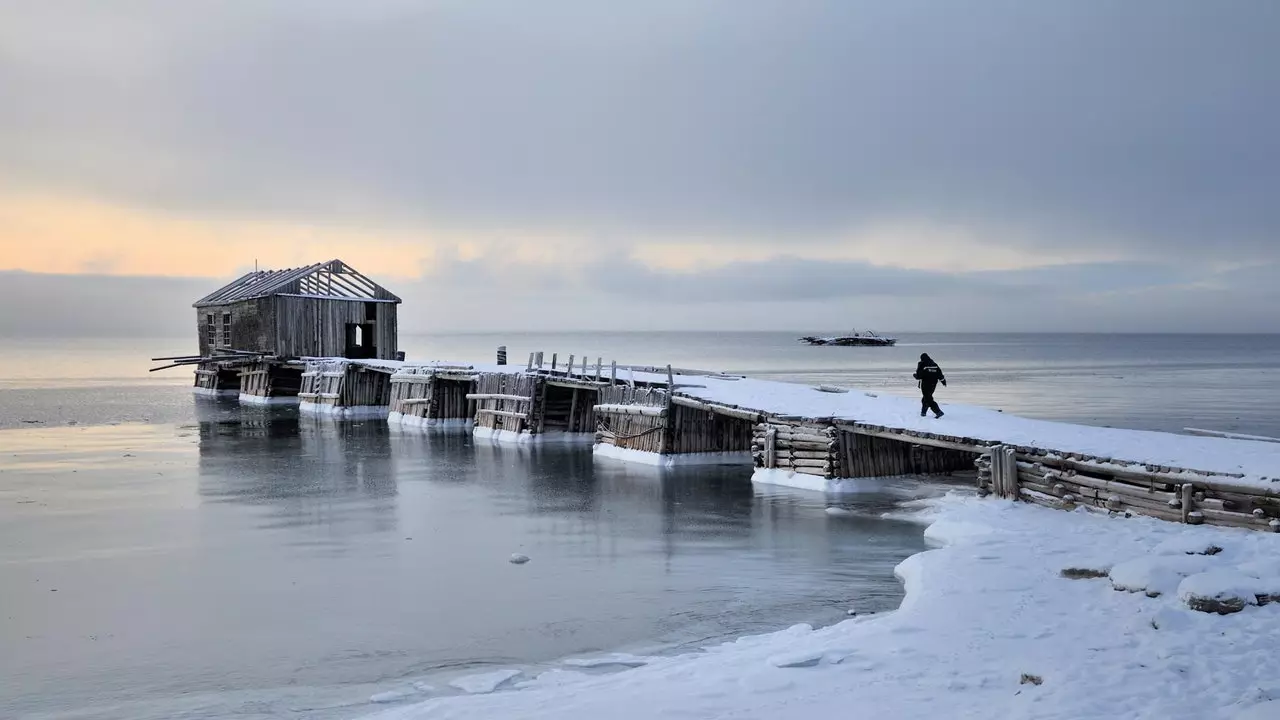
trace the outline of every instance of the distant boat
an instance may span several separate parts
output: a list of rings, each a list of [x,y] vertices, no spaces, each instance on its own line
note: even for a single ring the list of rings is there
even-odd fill
[[[810,345],[827,346],[894,346],[898,339],[881,336],[871,331],[855,331],[848,335],[834,336],[807,336],[800,338],[800,341]]]

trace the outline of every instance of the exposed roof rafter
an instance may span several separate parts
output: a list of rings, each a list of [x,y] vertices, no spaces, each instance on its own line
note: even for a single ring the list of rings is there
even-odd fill
[[[348,300],[371,300],[401,302],[400,298],[341,261],[336,259],[304,267],[251,272],[195,302],[194,307],[220,305],[276,295],[299,295]]]

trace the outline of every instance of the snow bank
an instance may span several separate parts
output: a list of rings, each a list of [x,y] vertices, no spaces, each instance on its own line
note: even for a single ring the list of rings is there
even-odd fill
[[[488,672],[465,676],[451,681],[450,686],[468,693],[480,694],[493,692],[512,679],[522,674],[522,671],[515,669],[501,669]]]
[[[937,520],[927,529],[930,540],[944,546],[917,554],[898,565],[908,595],[898,612],[858,617],[817,631],[804,625],[705,648],[701,653],[647,659],[647,665],[617,673],[576,678],[557,673],[509,692],[439,698],[378,714],[380,720],[600,720],[636,720],[662,717],[786,719],[872,716],[889,720],[916,718],[1050,718],[1065,720],[1156,717],[1174,720],[1222,720],[1273,717],[1280,691],[1274,672],[1274,649],[1280,640],[1280,604],[1253,606],[1227,616],[1190,611],[1173,593],[1150,599],[1141,593],[1116,592],[1105,579],[1073,580],[1059,574],[1079,557],[1119,565],[1141,558],[1174,558],[1156,551],[1162,542],[1181,537],[1224,549],[1213,556],[1182,556],[1211,569],[1238,569],[1280,557],[1280,535],[1052,510],[1015,503],[952,496],[931,502]],[[1022,684],[1024,675],[1038,677],[1040,684]]]
[[[592,451],[595,458],[603,458],[638,464],[666,467],[706,465],[748,465],[753,461],[750,452],[698,453],[661,455],[656,453],[618,447],[604,443],[597,443]]]

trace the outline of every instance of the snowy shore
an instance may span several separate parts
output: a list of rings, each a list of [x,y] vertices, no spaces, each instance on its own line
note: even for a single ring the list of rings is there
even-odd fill
[[[862,616],[816,631],[805,625],[707,648],[702,653],[630,661],[639,667],[605,675],[582,672],[592,664],[572,661],[532,679],[509,675],[507,684],[386,709],[377,720],[521,719],[591,720],[671,717],[712,718],[964,718],[1257,720],[1280,717],[1280,676],[1274,670],[1274,649],[1280,641],[1280,603],[1246,604],[1240,613],[1221,615],[1188,609],[1190,592],[1280,593],[1280,535],[1052,510],[1010,502],[955,495],[924,502],[930,525],[925,535],[940,547],[910,557],[896,569],[908,592],[899,610],[881,615]],[[1083,575],[1103,575],[1076,580],[1062,576],[1069,568]]]

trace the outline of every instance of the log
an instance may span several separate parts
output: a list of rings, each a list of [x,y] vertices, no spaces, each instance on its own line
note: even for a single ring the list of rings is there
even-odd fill
[[[756,411],[744,409],[713,403],[706,402],[680,395],[674,395],[670,398],[672,404],[753,422],[760,422],[761,414]]]
[[[1166,504],[1178,498],[1174,493],[1163,491],[1149,491],[1143,488],[1119,482],[1102,480],[1080,475],[1066,476],[1057,475],[1045,475],[1046,480],[1073,484],[1128,497],[1154,499]]]
[[[527,403],[532,402],[532,398],[527,396],[521,395],[494,393],[469,393],[465,395],[465,399],[470,400],[496,400]]]
[[[972,443],[905,432],[900,432],[884,429],[873,429],[867,426],[852,424],[837,423],[835,427],[842,431],[866,436],[912,444],[926,445],[934,447],[978,454],[985,452],[992,446],[988,443],[983,443],[976,441]]]
[[[1280,438],[1265,436],[1219,431],[1197,428],[1187,427],[1183,430],[1189,434],[1210,437],[1276,443],[1280,443]]]
[[[476,410],[477,414],[491,415],[501,417],[509,417],[527,420],[527,413],[522,413],[484,408],[480,408]]]

